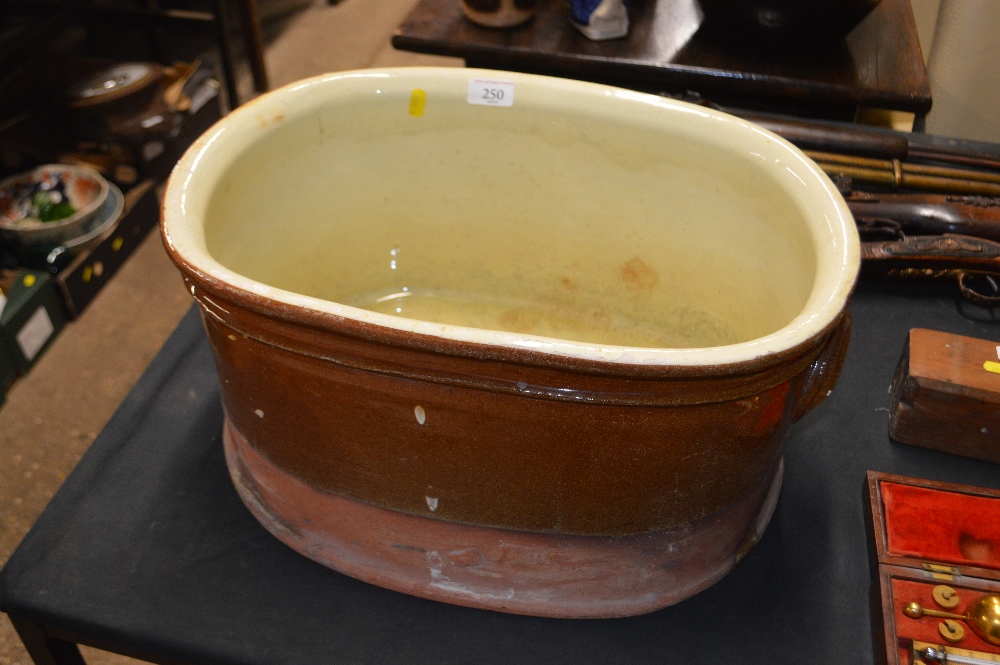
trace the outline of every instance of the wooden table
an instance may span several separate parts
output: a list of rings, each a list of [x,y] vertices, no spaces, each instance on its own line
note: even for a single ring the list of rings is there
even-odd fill
[[[703,24],[697,0],[639,0],[633,6],[631,31],[626,38],[604,42],[589,41],[569,24],[565,0],[542,0],[537,17],[523,27],[501,30],[480,27],[465,19],[458,0],[422,0],[393,36],[392,43],[397,49],[464,58],[468,66],[553,75],[611,84],[649,92],[683,93],[691,89],[719,104],[805,115],[850,119],[859,106],[925,113],[931,108],[931,96],[909,0],[885,0],[844,39],[811,51],[767,49],[759,45],[739,44]]]

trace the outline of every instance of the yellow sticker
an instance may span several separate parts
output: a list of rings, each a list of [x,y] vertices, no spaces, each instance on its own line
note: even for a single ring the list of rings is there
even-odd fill
[[[1000,374],[1000,362],[990,361],[986,361],[983,366],[986,371],[994,373]]]
[[[34,285],[36,281],[36,275],[28,274],[24,276],[23,281],[24,286],[29,287]]]
[[[427,94],[423,89],[414,89],[411,94],[411,98],[409,108],[409,114],[415,117],[421,117],[424,113]]]
[[[113,251],[119,251],[123,245],[124,240],[121,236],[117,236],[113,241],[111,246]]]
[[[86,266],[82,273],[82,280],[84,283],[88,283],[92,277],[93,271],[90,266]]]

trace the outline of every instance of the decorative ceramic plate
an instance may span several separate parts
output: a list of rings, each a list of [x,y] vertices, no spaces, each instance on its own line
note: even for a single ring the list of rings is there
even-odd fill
[[[94,106],[126,97],[145,88],[162,77],[162,68],[154,63],[128,62],[111,66],[81,80],[71,87],[68,92],[71,99],[71,107],[78,108]]]
[[[85,245],[99,237],[118,222],[124,209],[124,196],[120,189],[113,184],[108,183],[109,192],[105,201],[90,221],[85,232],[81,235],[62,243],[66,248],[75,249]]]
[[[25,244],[44,242],[60,243],[80,235],[80,231],[108,197],[109,183],[95,171],[85,167],[56,164],[41,166],[31,171],[17,175],[0,182],[0,228],[10,230]]]

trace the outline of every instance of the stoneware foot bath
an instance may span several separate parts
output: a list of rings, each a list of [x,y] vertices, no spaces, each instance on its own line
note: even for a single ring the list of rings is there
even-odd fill
[[[198,140],[180,161],[169,182],[163,209],[163,239],[201,310],[216,359],[226,414],[224,445],[233,482],[249,509],[268,530],[297,551],[338,571],[390,589],[461,605],[551,617],[617,617],[649,612],[684,599],[719,580],[754,546],[771,516],[781,485],[783,441],[790,424],[825,399],[834,386],[851,334],[846,307],[859,267],[858,238],[845,204],[825,175],[791,145],[760,128],[709,109],[583,82],[481,70],[416,68],[341,73],[298,82],[238,108]]]

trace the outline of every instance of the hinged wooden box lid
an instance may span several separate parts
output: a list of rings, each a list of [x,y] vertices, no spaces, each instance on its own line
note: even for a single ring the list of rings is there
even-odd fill
[[[872,591],[873,631],[878,659],[891,665],[912,665],[931,662],[919,653],[929,645],[954,652],[961,649],[1000,660],[1000,617],[992,629],[961,618],[1000,592],[1000,491],[868,471],[867,484],[869,534],[873,580]]]

